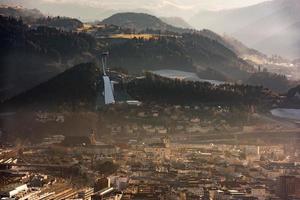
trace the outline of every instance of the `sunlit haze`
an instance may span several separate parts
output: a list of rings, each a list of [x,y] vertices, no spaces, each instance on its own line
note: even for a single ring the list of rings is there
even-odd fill
[[[96,19],[97,15],[92,13],[96,10],[101,11],[99,10],[105,11],[109,13],[116,10],[125,11],[144,11],[149,13],[158,15],[163,16],[179,16],[183,18],[187,19],[197,12],[201,10],[215,10],[228,9],[247,6],[255,4],[262,2],[267,0],[126,0],[113,0],[115,1],[107,0],[22,0],[15,0],[19,3],[28,7],[34,7],[39,9],[45,13],[52,15],[59,15],[68,14],[72,17],[79,17],[83,19]],[[14,3],[14,0],[0,0],[4,2]]]
[[[300,11],[300,0],[0,0],[0,200],[68,200],[72,199],[83,200],[300,200]]]

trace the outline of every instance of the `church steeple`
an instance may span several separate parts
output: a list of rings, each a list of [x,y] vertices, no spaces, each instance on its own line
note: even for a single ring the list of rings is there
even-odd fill
[[[96,143],[95,130],[93,129],[92,128],[91,133],[89,136],[90,141],[92,145],[95,145]]]

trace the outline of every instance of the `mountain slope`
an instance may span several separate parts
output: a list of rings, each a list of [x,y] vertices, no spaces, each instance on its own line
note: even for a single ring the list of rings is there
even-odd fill
[[[164,77],[147,72],[144,78],[135,79],[128,83],[127,91],[131,96],[144,102],[151,102],[171,104],[192,105],[198,105],[202,103],[206,103],[232,105],[249,105],[253,104],[258,105],[263,103],[267,99],[271,100],[271,95],[261,87],[255,86],[233,84],[213,85],[208,82],[190,81],[181,81]],[[271,105],[269,100],[267,107]]]
[[[294,59],[299,57],[300,53],[300,21],[298,22],[293,24],[277,32],[269,37],[265,38],[254,45],[255,48],[260,49],[264,52],[268,53],[269,54],[278,54],[288,58]]]
[[[86,64],[81,64],[69,69],[64,72],[45,82],[37,86],[32,89],[21,94],[15,97],[4,104],[4,107],[27,106],[33,106],[36,110],[38,107],[57,106],[62,105],[69,106],[83,104],[87,106],[94,106],[96,103],[98,92],[99,85],[101,85],[101,79],[99,78],[100,70],[95,64],[88,63]]]
[[[282,31],[300,21],[300,16],[299,12],[300,6],[299,2],[294,0],[278,0],[271,2],[275,5],[280,6],[280,8],[275,10],[270,14],[262,17],[252,23],[246,25],[242,28],[233,32],[233,35],[243,41],[247,44],[256,47],[256,44],[265,39],[277,34],[284,36],[287,32]]]
[[[33,24],[33,25],[38,26],[43,26],[52,27],[66,31],[75,31],[79,28],[81,28],[83,27],[83,23],[77,19],[69,18],[65,17],[61,17],[57,16],[59,17],[54,17],[40,18],[36,20]]]
[[[2,82],[0,89],[0,100],[9,98],[23,91],[27,90],[40,83],[45,81],[72,66],[90,59],[94,57],[89,53],[94,49],[96,42],[91,36],[84,34],[80,34],[65,32],[51,28],[45,27],[41,27],[34,29],[30,29],[29,26],[18,20],[0,16],[0,41],[1,45],[0,54],[0,78]]]
[[[210,38],[210,39],[218,41],[218,42],[234,52],[239,56],[243,58],[247,56],[254,56],[259,57],[263,59],[267,56],[258,51],[254,49],[252,49],[248,47],[241,42],[232,37],[225,35],[221,36],[217,34],[216,33],[206,29],[204,29],[199,32],[202,36]]]
[[[35,9],[29,9],[21,7],[5,6],[6,5],[1,6],[0,4],[0,15],[8,17],[12,17],[17,19],[21,18],[23,22],[24,22],[32,27],[44,26],[51,27],[59,29],[66,31],[74,31],[83,26],[83,23],[77,19],[73,18],[63,17],[58,16],[56,17],[47,17],[42,14],[39,10]]]
[[[289,48],[294,48],[290,41],[279,48],[272,46],[273,42],[277,42],[273,37],[282,39],[283,43],[290,38],[289,33],[294,30],[299,35],[298,29],[291,30],[294,24],[300,21],[300,5],[298,0],[274,0],[248,7],[216,12],[213,11],[201,12],[191,20],[191,24],[198,28],[207,28],[222,34],[225,33],[230,35],[236,38],[252,48],[254,48],[265,53],[282,55],[291,58],[295,58],[295,51],[297,52],[300,48],[299,46],[296,50],[290,51]],[[295,40],[292,37],[291,41]]]
[[[182,33],[185,30],[180,28],[172,26],[164,22],[158,18],[154,16],[148,14],[142,13],[136,13],[128,12],[126,13],[119,13],[115,14],[110,17],[103,20],[102,22],[106,24],[111,24],[119,26],[123,28],[128,28],[133,29],[139,32],[145,30],[149,29],[154,30],[159,30],[165,32],[165,31]]]
[[[186,29],[190,29],[193,27],[189,24],[183,19],[179,17],[161,17],[160,19],[164,22],[175,27],[177,27]]]
[[[276,10],[280,8],[277,4],[273,4],[273,2],[266,2],[259,4],[242,8],[231,9],[227,10],[214,11],[210,11],[202,10],[188,21],[193,26],[199,29],[207,29],[212,30],[220,34],[227,33],[232,33],[242,28],[246,25],[252,23],[261,18],[270,14]]]
[[[242,60],[232,51],[215,40],[205,37],[198,33],[190,34],[186,33],[177,38],[171,37],[164,37],[157,39],[148,40],[138,39],[129,40],[119,45],[112,45],[109,50],[111,52],[110,59],[110,65],[116,67],[123,67],[131,72],[138,73],[144,70],[172,69],[193,72],[200,72],[199,77],[206,78],[201,75],[201,71],[207,73],[206,69],[210,68],[232,80],[246,80],[250,74],[248,73],[253,71],[253,67]],[[220,74],[219,77],[223,77]]]

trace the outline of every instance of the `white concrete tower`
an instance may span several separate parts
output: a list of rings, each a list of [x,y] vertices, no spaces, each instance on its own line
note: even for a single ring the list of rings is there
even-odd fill
[[[107,76],[106,72],[107,58],[109,54],[108,52],[104,52],[103,54],[102,52],[102,57],[101,57],[103,72],[104,90],[104,98],[105,104],[114,104],[115,102],[114,96],[113,93],[113,87],[109,77]]]

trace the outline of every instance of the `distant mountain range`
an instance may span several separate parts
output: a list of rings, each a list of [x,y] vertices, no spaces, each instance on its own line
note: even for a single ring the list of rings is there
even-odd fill
[[[188,22],[196,28],[207,28],[221,34],[225,33],[234,37],[240,40],[247,45],[268,54],[276,54],[293,59],[299,57],[300,53],[300,48],[299,44],[300,36],[299,28],[300,16],[300,5],[298,0],[274,0],[258,4],[253,6],[235,9],[219,11],[201,11]]]

